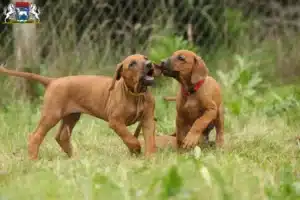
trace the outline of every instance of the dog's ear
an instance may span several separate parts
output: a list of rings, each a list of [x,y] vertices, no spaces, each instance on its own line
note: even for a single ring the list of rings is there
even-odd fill
[[[195,56],[194,59],[194,64],[192,68],[191,82],[192,84],[196,84],[199,81],[206,78],[207,77],[209,72],[208,68],[207,68],[205,63],[200,56]]]
[[[121,63],[120,62],[117,66],[113,79],[112,83],[109,90],[113,90],[115,85],[116,80],[119,80],[121,77],[121,73],[123,69],[123,64]]]

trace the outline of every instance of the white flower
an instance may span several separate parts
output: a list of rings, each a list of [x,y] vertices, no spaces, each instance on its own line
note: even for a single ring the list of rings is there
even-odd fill
[[[194,156],[196,159],[200,159],[201,155],[201,148],[198,146],[197,145],[194,149]]]

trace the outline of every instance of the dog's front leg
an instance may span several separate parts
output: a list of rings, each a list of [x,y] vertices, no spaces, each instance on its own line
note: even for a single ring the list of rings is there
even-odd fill
[[[129,149],[131,153],[139,154],[141,151],[141,147],[140,143],[137,138],[132,135],[129,131],[127,127],[123,121],[116,117],[114,117],[109,119],[109,125],[120,137]]]
[[[145,156],[148,157],[156,151],[155,136],[155,128],[154,111],[154,102],[150,102],[146,104],[144,112],[144,116],[142,120],[142,128],[144,137],[145,147]]]
[[[176,133],[175,133],[177,144],[178,149],[179,151],[183,150],[181,148],[183,144],[184,139],[186,136],[188,132],[191,127],[185,119],[177,111],[176,122]]]
[[[206,108],[204,114],[195,121],[192,127],[183,141],[183,148],[187,148],[185,149],[191,148],[197,145],[197,143],[198,145],[200,138],[202,143],[203,133],[205,129],[206,129],[210,122],[216,118],[217,114],[217,107],[215,103],[213,102],[208,103],[210,104],[206,104]]]
[[[175,134],[177,142],[178,147],[180,147],[182,144],[185,137],[187,133],[186,129],[185,126],[186,128],[186,123],[184,119],[185,118],[180,117],[178,113],[177,112],[176,121],[176,132]]]

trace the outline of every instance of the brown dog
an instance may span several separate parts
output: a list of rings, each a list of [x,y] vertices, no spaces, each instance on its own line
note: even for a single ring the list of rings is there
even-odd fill
[[[203,140],[203,135],[208,141],[208,134],[215,126],[216,130],[216,146],[222,146],[224,142],[224,112],[220,88],[216,80],[209,76],[208,75],[208,70],[203,60],[193,52],[186,50],[180,50],[173,53],[173,55],[165,60],[158,66],[156,66],[156,70],[161,70],[162,75],[174,78],[181,84],[181,90],[177,92],[176,103],[176,108],[177,112],[176,121],[176,134],[175,132],[178,147],[182,147],[186,149],[193,147]],[[171,97],[167,97],[166,100],[175,100]],[[157,140],[165,140],[161,139],[157,138]]]
[[[153,64],[143,55],[136,54],[128,57],[121,63],[117,65],[117,69],[113,78],[102,76],[82,75],[57,78],[50,78],[31,73],[21,72],[5,69],[2,64],[0,68],[0,72],[13,76],[23,77],[27,79],[39,81],[46,87],[43,106],[41,113],[41,118],[36,129],[29,137],[28,150],[30,159],[37,159],[38,155],[39,147],[47,133],[54,126],[61,120],[62,123],[55,138],[62,149],[68,156],[72,156],[72,148],[70,140],[73,128],[80,118],[81,113],[85,113],[99,118],[108,122],[110,127],[116,132],[127,146],[132,153],[140,153],[141,149],[140,143],[129,131],[126,127],[140,120],[140,126],[143,130],[145,143],[145,155],[148,156],[155,151],[155,144],[154,133],[155,129],[154,112],[155,103],[152,94],[147,90],[147,86],[152,85],[154,81],[153,76]]]

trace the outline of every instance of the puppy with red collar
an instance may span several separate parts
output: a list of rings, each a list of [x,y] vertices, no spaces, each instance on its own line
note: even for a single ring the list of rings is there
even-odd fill
[[[214,128],[216,128],[216,144],[218,147],[222,147],[224,143],[224,110],[223,106],[220,86],[215,79],[208,75],[208,70],[204,62],[201,57],[197,56],[194,52],[186,50],[178,50],[172,54],[172,56],[162,61],[160,65],[156,65],[155,70],[157,75],[162,74],[167,77],[171,77],[177,80],[181,86],[181,89],[177,92],[176,103],[177,116],[176,117],[176,133],[173,135],[176,136],[176,140],[170,136],[162,137],[164,136],[156,137],[157,144],[171,144],[171,146],[175,146],[174,141],[176,144],[177,148],[188,149],[192,148],[202,142],[204,138],[208,139],[209,132]],[[166,100],[175,100],[170,98]]]

